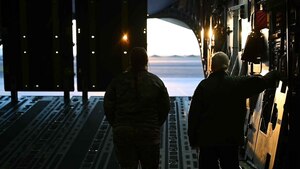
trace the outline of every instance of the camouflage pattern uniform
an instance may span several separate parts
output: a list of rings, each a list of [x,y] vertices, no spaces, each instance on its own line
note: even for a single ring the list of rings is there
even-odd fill
[[[160,129],[166,119],[170,109],[170,102],[168,92],[164,84],[160,78],[146,70],[145,70],[134,73],[133,71],[128,71],[123,73],[114,79],[108,87],[105,93],[104,100],[104,108],[106,117],[113,129],[113,140],[118,160],[122,168],[132,168],[136,169],[139,161],[144,168],[158,168],[159,162]]]

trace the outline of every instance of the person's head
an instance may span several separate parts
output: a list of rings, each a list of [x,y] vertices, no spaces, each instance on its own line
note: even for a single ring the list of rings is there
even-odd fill
[[[141,70],[145,70],[147,69],[148,61],[148,57],[146,49],[142,47],[135,47],[131,50],[130,57],[130,61],[131,69],[137,71]]]
[[[229,65],[229,59],[228,55],[223,52],[217,52],[213,54],[212,59],[211,68],[213,72],[222,70],[223,71],[227,70]]]

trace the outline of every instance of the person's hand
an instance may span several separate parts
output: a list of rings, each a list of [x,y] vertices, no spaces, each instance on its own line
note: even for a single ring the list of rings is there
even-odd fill
[[[271,78],[278,80],[280,80],[284,82],[285,80],[286,82],[287,76],[286,72],[283,71],[273,70],[271,71],[265,75],[265,77],[270,79]]]
[[[285,78],[285,73],[277,70],[272,70],[270,71],[262,77],[264,78],[262,79],[265,79],[267,87],[270,88],[276,88],[278,85],[278,83],[280,80],[284,82],[286,81]]]

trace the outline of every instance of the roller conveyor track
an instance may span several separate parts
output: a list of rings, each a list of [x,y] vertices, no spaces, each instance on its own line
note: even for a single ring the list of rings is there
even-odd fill
[[[118,169],[119,169],[113,149],[111,128],[105,117],[102,105],[103,101],[103,97],[90,97],[88,102],[82,102],[81,96],[73,96],[68,104],[64,104],[64,98],[60,96],[26,96],[19,99],[18,103],[11,105],[9,97],[0,97],[0,136],[1,140],[0,147],[0,169],[27,169],[31,168],[38,169],[78,169]],[[167,120],[162,129],[162,138],[160,167],[166,169],[192,169],[197,167],[197,156],[195,151],[190,149],[188,145],[187,130],[187,112],[190,99],[187,97],[171,97],[171,103],[172,107]]]

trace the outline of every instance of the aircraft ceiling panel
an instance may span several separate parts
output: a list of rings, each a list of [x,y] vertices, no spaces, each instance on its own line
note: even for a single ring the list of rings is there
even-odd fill
[[[177,1],[175,0],[148,0],[148,14],[150,14],[151,15],[161,11],[166,8],[173,3]]]

